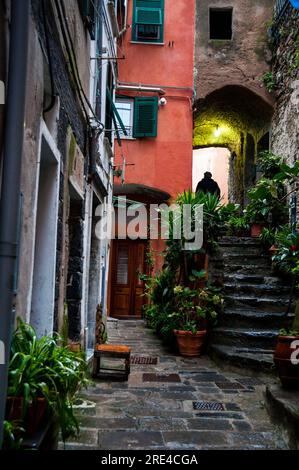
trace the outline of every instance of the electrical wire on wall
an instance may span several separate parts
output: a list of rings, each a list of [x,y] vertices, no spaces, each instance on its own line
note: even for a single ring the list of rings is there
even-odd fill
[[[87,112],[85,103],[91,113],[93,118],[99,127],[101,133],[103,132],[105,127],[103,123],[99,120],[95,113],[93,108],[89,101],[83,88],[78,67],[76,60],[76,55],[74,46],[68,24],[66,20],[66,14],[65,7],[63,1],[54,0],[57,12],[63,38],[68,56],[73,76],[75,81],[75,85],[78,92],[79,99],[83,109],[85,116],[86,120],[90,127],[90,117]]]

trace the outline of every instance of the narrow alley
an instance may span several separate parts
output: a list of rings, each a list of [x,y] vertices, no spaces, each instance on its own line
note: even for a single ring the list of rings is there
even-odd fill
[[[158,338],[147,328],[142,320],[137,322],[121,320],[122,321],[109,321],[109,342],[116,344],[125,344],[132,347],[131,370],[128,382],[108,382],[104,380],[98,380],[82,395],[84,399],[80,413],[81,433],[79,437],[66,443],[64,449],[123,449],[148,449],[197,450],[195,449],[283,449],[284,446],[275,427],[271,424],[264,406],[263,392],[267,382],[273,382],[273,378],[250,376],[248,370],[242,375],[221,370],[206,356],[190,359],[170,353],[163,346]]]

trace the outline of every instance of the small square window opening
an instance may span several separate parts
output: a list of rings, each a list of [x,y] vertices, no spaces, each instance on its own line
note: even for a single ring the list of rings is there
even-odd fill
[[[209,23],[210,33],[210,39],[219,40],[232,40],[232,21],[233,9],[229,8],[223,9],[211,8],[209,12],[209,19],[210,25]]]

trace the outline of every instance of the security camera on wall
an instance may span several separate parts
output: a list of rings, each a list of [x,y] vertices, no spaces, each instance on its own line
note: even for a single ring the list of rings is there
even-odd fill
[[[166,98],[162,97],[161,99],[160,97],[159,104],[160,106],[164,106],[168,103],[167,102]]]

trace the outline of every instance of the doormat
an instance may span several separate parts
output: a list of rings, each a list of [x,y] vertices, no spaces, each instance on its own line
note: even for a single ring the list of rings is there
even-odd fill
[[[214,402],[196,401],[198,402],[193,402],[193,409],[196,410],[203,410],[220,411],[225,410],[224,406],[222,403]]]
[[[181,382],[181,380],[178,374],[164,374],[144,373],[143,376],[143,382]]]
[[[131,364],[140,365],[156,365],[158,361],[158,358],[156,357],[135,356],[131,356]]]

